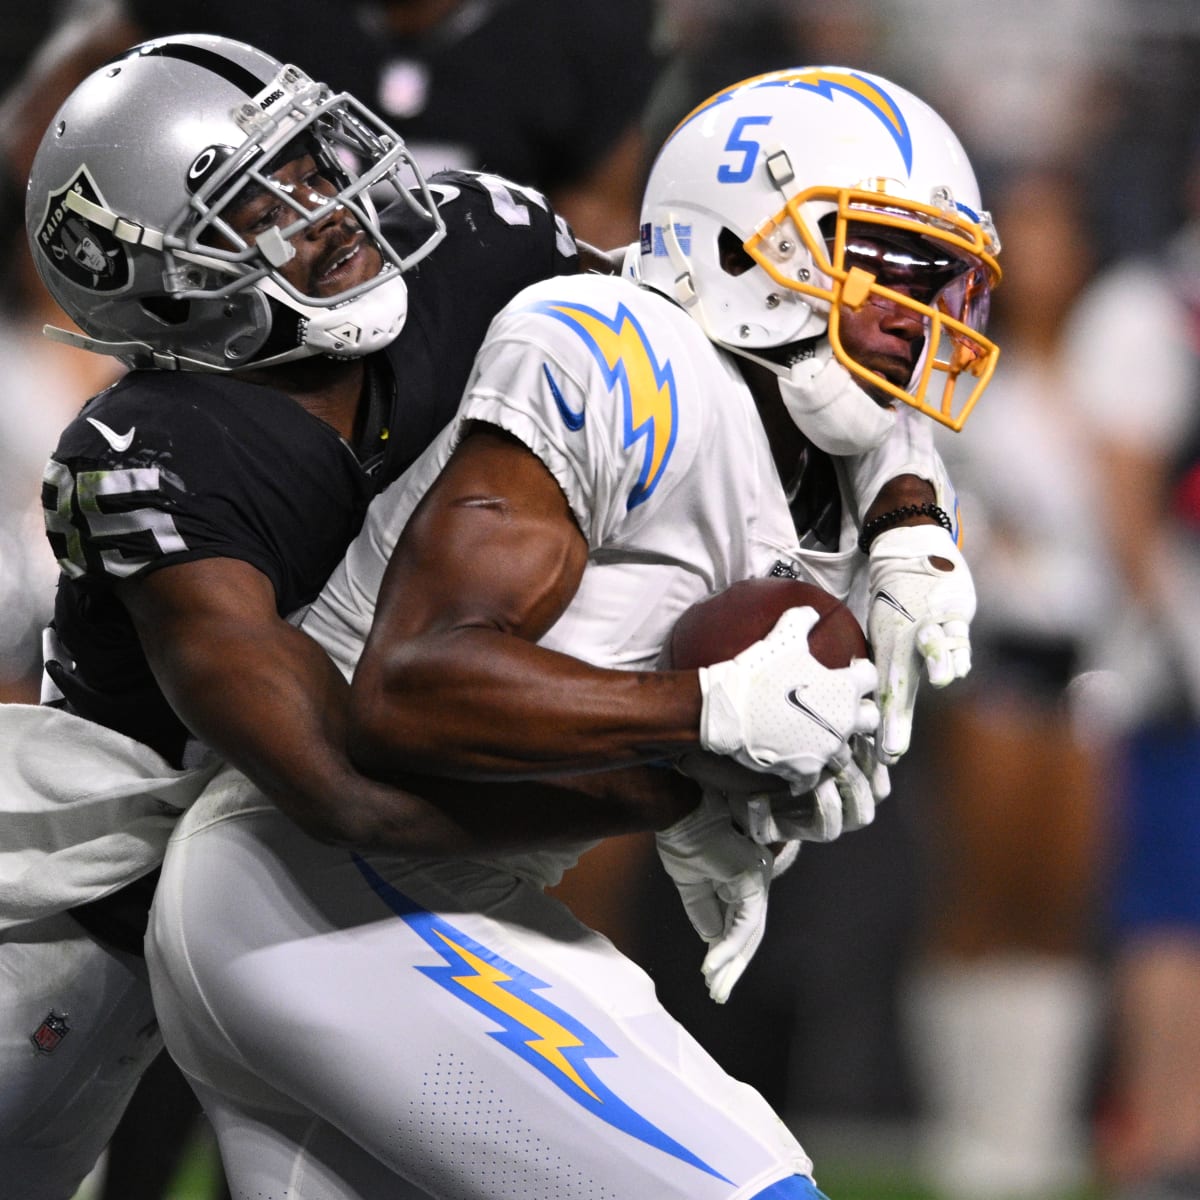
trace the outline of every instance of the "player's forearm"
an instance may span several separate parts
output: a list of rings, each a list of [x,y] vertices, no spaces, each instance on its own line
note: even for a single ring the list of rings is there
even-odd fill
[[[606,670],[492,629],[470,628],[410,639],[361,664],[355,679],[350,710],[349,743],[352,759],[370,774],[389,778],[410,771],[467,778],[528,777],[613,768],[680,753],[698,746],[701,698],[697,673]]]
[[[914,475],[900,475],[884,484],[864,514],[864,525],[878,516],[905,508],[917,508],[935,503],[935,492],[931,483]],[[926,515],[915,514],[898,520],[897,525],[936,523],[936,518]]]
[[[427,799],[459,829],[458,853],[517,851],[667,828],[694,809],[701,799],[698,784],[677,772],[654,764],[594,773],[535,780],[477,782],[413,775],[402,780],[409,790]],[[436,846],[427,852],[442,853]]]
[[[203,727],[211,744],[261,788],[270,800],[316,838],[353,847],[441,857],[520,850],[666,827],[690,810],[697,801],[694,784],[674,772],[645,767],[570,778],[490,784],[414,776],[386,785],[356,770],[342,749],[348,687],[319,648],[301,633],[284,648],[275,646],[268,668],[257,670],[258,656],[246,645],[227,644],[220,659],[239,664],[235,678],[225,671],[194,678],[188,693],[212,697],[239,697],[232,718],[230,704],[182,700],[195,724]]]
[[[328,841],[351,841],[365,833],[377,818],[374,784],[355,773],[344,750],[344,717],[348,686],[325,655],[310,639],[280,622],[276,633],[225,626],[202,627],[194,623],[187,636],[168,637],[151,660],[167,698],[188,728],[217,754],[247,775],[269,798],[308,831]]]
[[[168,699],[192,732],[261,788],[265,795],[314,837],[359,848],[438,856],[535,848],[556,843],[663,827],[695,805],[687,782],[661,770],[630,771],[577,779],[491,786],[443,779],[406,779],[408,786],[371,779],[355,768],[345,751],[345,718],[350,689],[321,648],[307,636],[276,618],[239,620],[228,608],[175,610],[169,604],[154,607],[155,621],[142,623],[148,656]]]

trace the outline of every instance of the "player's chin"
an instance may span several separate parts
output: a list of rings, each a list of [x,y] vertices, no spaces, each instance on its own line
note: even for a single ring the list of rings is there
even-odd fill
[[[895,408],[897,404],[896,396],[879,385],[863,384],[862,391],[881,408],[891,410]],[[889,380],[889,382],[896,382],[896,386],[903,388],[905,383]]]
[[[873,374],[901,391],[907,390],[915,369],[913,364],[895,359],[888,359],[866,364]],[[872,384],[868,382],[863,384],[863,391],[882,408],[893,409],[898,402],[895,394],[881,384]]]

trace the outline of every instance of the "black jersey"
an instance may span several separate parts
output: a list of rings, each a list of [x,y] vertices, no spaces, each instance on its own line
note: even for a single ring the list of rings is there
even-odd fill
[[[216,374],[135,371],[89,402],[64,432],[47,468],[43,491],[48,535],[62,568],[54,621],[64,660],[47,662],[47,670],[73,711],[145,742],[179,766],[189,736],[155,683],[128,615],[112,591],[115,581],[183,562],[217,556],[247,561],[271,580],[281,616],[312,602],[358,530],[372,495],[398,476],[454,414],[490,318],[523,286],[542,278],[579,269],[571,232],[538,195],[494,177],[447,172],[430,180],[448,227],[445,240],[406,276],[409,293],[407,321],[393,344],[367,359],[370,397],[362,437],[354,448],[283,392]],[[403,253],[428,231],[404,205],[396,205],[382,222],[388,237]]]

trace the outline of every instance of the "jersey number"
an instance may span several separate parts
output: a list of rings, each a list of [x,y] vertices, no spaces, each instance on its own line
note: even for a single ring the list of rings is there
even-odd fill
[[[78,578],[87,573],[89,564],[84,552],[82,535],[73,518],[72,507],[76,505],[86,524],[89,536],[99,541],[141,533],[151,534],[161,554],[179,553],[188,549],[170,514],[153,508],[139,508],[121,512],[103,512],[99,505],[100,497],[124,497],[139,493],[153,493],[159,490],[159,468],[151,467],[79,472],[77,480],[64,465],[51,458],[44,472],[45,524],[48,533],[64,538],[65,550],[57,561],[67,577]],[[100,550],[100,558],[106,573],[122,578],[132,575],[151,560],[150,554],[128,557],[116,548]],[[53,492],[53,508],[49,502]]]
[[[494,214],[508,226],[531,225],[530,203],[547,212],[550,208],[545,197],[538,191],[492,174],[474,172],[473,177],[488,193]],[[564,219],[555,212],[556,248],[564,257],[570,257],[577,253],[575,242]],[[439,196],[441,205],[450,203],[461,194],[461,190],[453,185],[438,182],[430,184],[430,190]]]

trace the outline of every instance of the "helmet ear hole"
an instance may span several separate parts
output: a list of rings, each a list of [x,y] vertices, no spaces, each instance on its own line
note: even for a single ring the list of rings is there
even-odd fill
[[[167,296],[146,296],[141,299],[141,307],[149,315],[165,325],[183,325],[191,318],[191,302]]]
[[[727,227],[722,227],[718,235],[718,251],[720,266],[725,273],[734,277],[742,275],[757,264],[744,247],[743,239]]]

